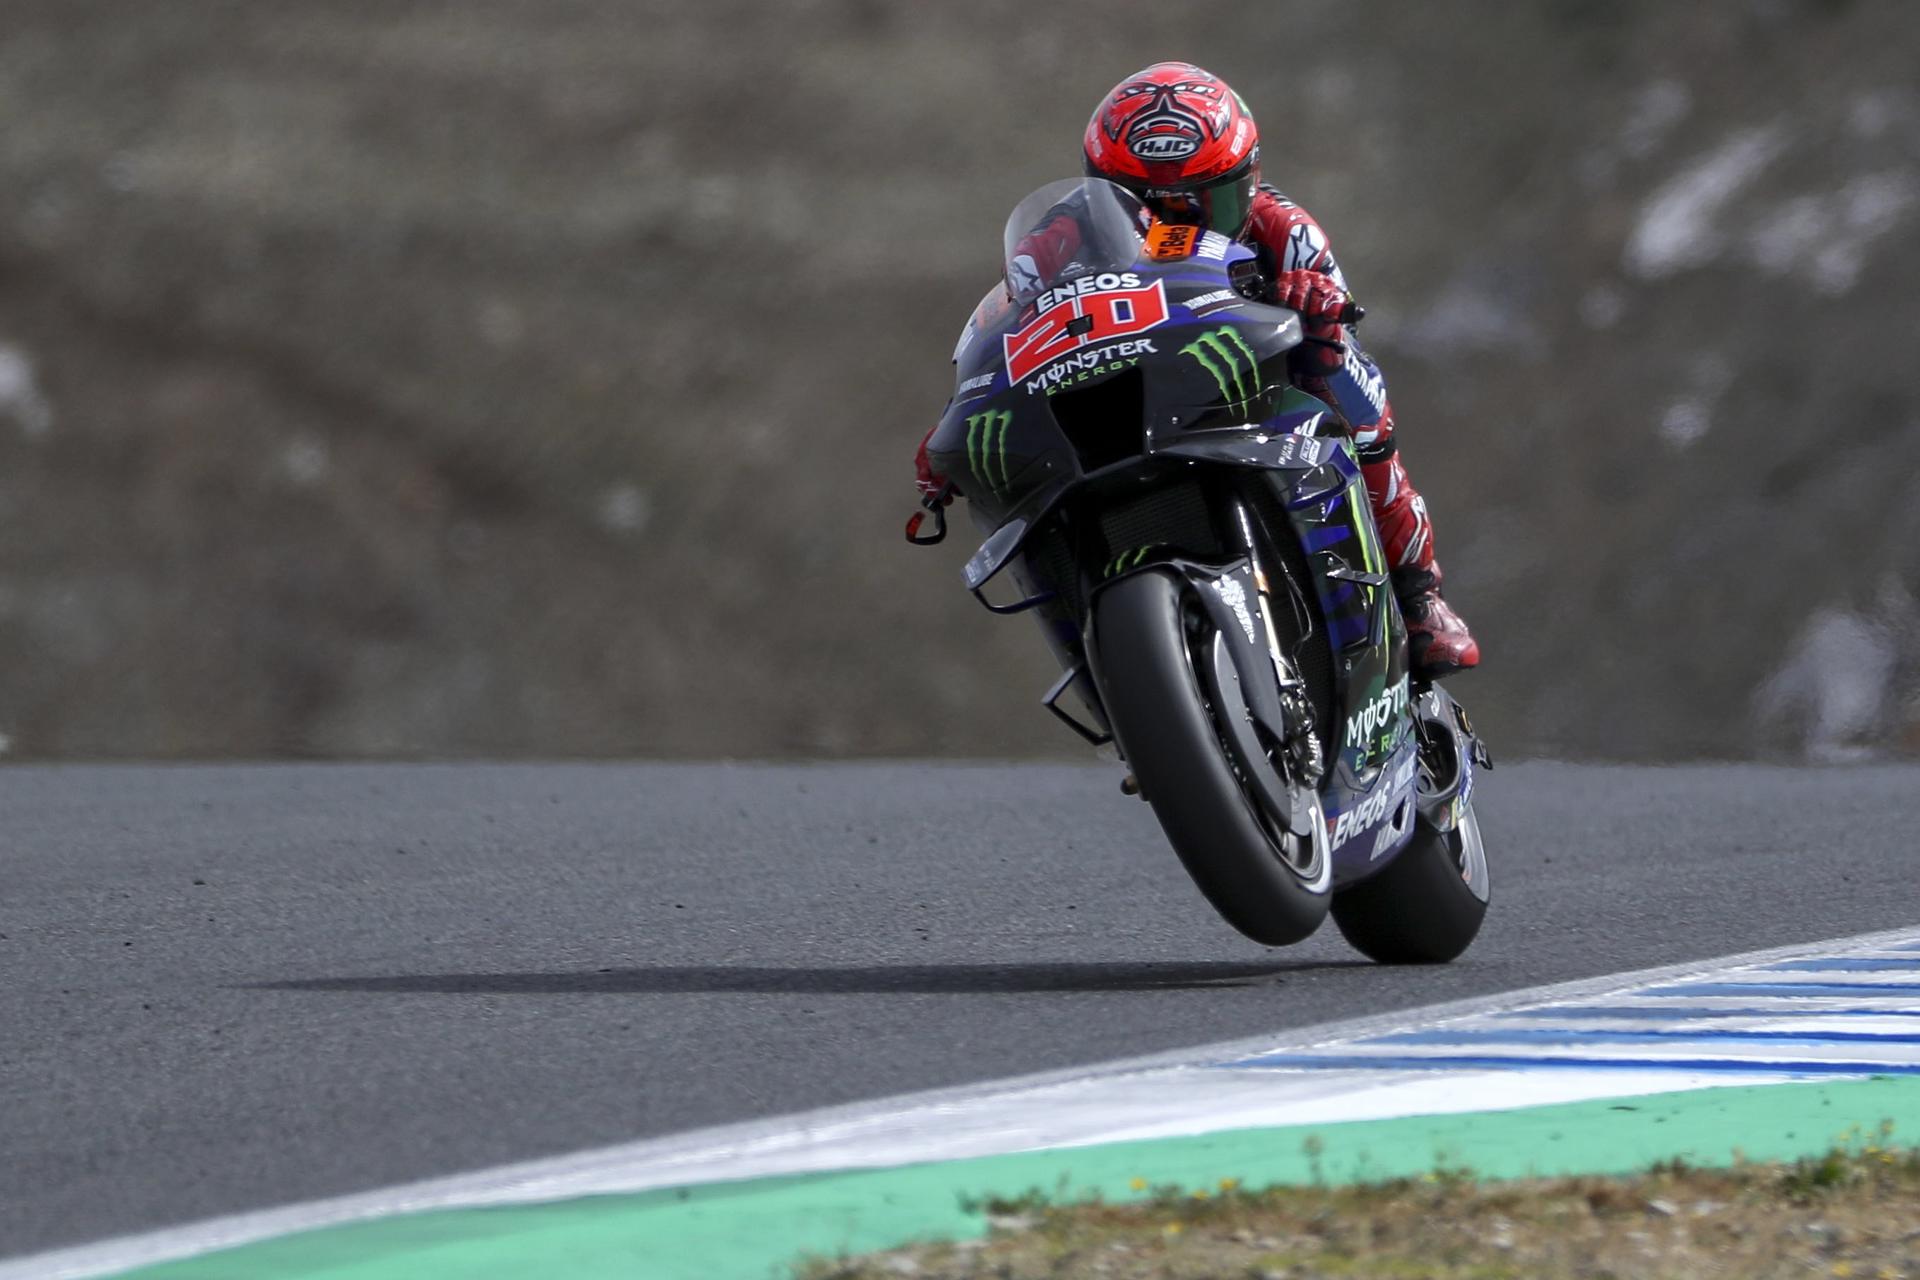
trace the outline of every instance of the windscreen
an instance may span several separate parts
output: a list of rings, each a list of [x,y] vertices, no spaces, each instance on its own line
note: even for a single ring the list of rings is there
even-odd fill
[[[1140,258],[1151,217],[1139,198],[1115,184],[1100,178],[1073,178],[1052,183],[1032,193],[1015,208],[1006,225],[1003,241],[1007,288],[1016,305],[1023,305],[1060,281],[1132,267]]]

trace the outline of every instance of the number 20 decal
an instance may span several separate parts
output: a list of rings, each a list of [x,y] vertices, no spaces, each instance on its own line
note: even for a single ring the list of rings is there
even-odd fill
[[[1169,315],[1162,281],[1156,281],[1150,286],[1090,293],[1053,306],[1018,331],[1002,337],[1010,382],[1022,381],[1047,364],[1082,347],[1142,333],[1165,323]]]

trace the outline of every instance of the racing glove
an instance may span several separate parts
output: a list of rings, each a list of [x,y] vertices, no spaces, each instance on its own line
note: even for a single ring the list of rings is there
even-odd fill
[[[1302,355],[1311,372],[1323,375],[1339,367],[1345,354],[1344,333],[1340,320],[1351,302],[1351,296],[1330,276],[1308,269],[1297,269],[1279,274],[1273,281],[1274,304],[1300,313],[1306,343]]]
[[[951,487],[948,478],[933,471],[928,453],[928,444],[938,425],[930,429],[920,443],[915,453],[916,486],[925,501],[938,500],[940,506],[948,506],[959,492]]]
[[[1299,312],[1310,331],[1320,328],[1337,329],[1340,317],[1350,301],[1350,295],[1330,276],[1309,269],[1297,269],[1279,274],[1274,281],[1275,304]]]

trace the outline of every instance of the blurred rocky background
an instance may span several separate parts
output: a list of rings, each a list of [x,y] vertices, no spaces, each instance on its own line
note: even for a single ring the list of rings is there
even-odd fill
[[[959,588],[963,548],[909,549],[910,451],[951,390],[948,351],[970,307],[996,275],[1000,221],[1029,188],[1076,170],[1079,132],[1101,92],[1140,64],[1185,56],[1227,76],[1263,123],[1268,176],[1318,214],[1371,313],[1365,332],[1390,377],[1408,459],[1433,505],[1451,596],[1482,637],[1489,664],[1457,686],[1501,752],[1587,757],[1848,757],[1920,748],[1920,49],[1920,7],[1903,0],[1578,0],[1206,5],[575,0],[0,0],[0,733],[11,758],[269,756],[1079,754],[1033,703],[1052,673],[1029,623],[989,618]]]

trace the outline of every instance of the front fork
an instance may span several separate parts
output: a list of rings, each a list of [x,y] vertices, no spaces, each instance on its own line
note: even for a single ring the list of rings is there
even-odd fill
[[[1256,588],[1266,644],[1278,685],[1286,729],[1282,737],[1294,778],[1317,791],[1326,773],[1326,763],[1314,722],[1312,702],[1305,682],[1294,669],[1293,663],[1281,645],[1273,620],[1275,608],[1292,608],[1292,600],[1279,600],[1260,560],[1259,546],[1244,502],[1236,496],[1230,504]]]

